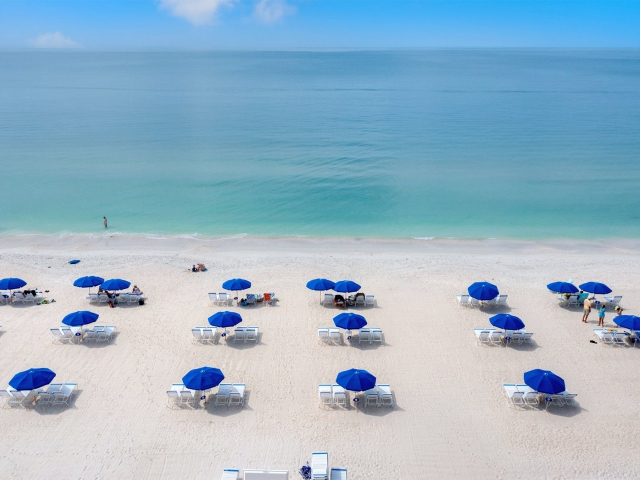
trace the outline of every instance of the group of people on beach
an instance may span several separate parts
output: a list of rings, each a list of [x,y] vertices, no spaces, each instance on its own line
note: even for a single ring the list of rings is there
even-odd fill
[[[98,295],[103,294],[107,296],[110,308],[114,308],[117,303],[117,296],[114,292],[110,292],[99,287]],[[143,293],[137,285],[134,285],[132,289],[131,294],[136,295],[142,295]]]
[[[595,297],[588,298],[590,297],[582,291],[579,293],[586,295],[583,304],[583,312],[582,323],[588,323],[588,316],[590,315],[592,308],[592,303],[595,299]],[[606,311],[606,307],[604,304],[600,304],[598,308],[598,326],[604,327],[604,320]],[[619,306],[615,306],[614,310],[615,310],[618,316],[622,315],[623,309]]]

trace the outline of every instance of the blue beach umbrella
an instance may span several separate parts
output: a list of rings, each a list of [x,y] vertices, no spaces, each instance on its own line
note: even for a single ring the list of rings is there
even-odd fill
[[[368,324],[366,320],[363,316],[357,314],[351,313],[342,313],[333,318],[334,323],[337,327],[342,328],[348,330],[356,330],[361,328]]]
[[[89,293],[91,287],[99,286],[104,282],[103,278],[95,276],[86,276],[78,278],[74,281],[73,285],[80,288],[89,288]]]
[[[239,278],[234,278],[236,279],[231,279],[226,281],[222,284],[222,288],[227,290],[234,291],[238,291],[247,289],[251,287],[251,282],[247,280]]]
[[[345,389],[351,391],[359,392],[368,390],[374,387],[376,383],[376,377],[365,370],[351,369],[339,373],[336,378],[336,382]]]
[[[468,287],[468,292],[471,297],[482,301],[495,299],[499,294],[498,288],[494,285],[488,282],[476,282]]]
[[[506,330],[518,330],[523,329],[525,325],[521,319],[515,316],[508,314],[499,314],[494,316],[489,319],[490,323],[494,326]]]
[[[602,283],[596,282],[587,282],[579,286],[581,290],[594,294],[607,294],[613,291],[606,285]]]
[[[32,390],[43,387],[51,382],[56,375],[54,372],[47,368],[33,368],[16,374],[9,382],[10,386],[17,390]]]
[[[614,317],[613,321],[619,326],[626,329],[636,331],[640,331],[640,317],[633,315],[619,315],[621,316]]]
[[[550,371],[539,369],[535,369],[524,373],[524,381],[526,385],[541,393],[550,394],[555,394],[563,392],[566,390],[565,383],[563,379]]]
[[[67,315],[63,318],[62,323],[66,325],[75,327],[93,323],[99,318],[99,315],[89,311],[76,311],[78,312],[71,313]]]
[[[210,317],[208,319],[210,325],[222,328],[232,327],[242,322],[242,317],[238,313],[226,311],[218,312]]]
[[[207,390],[220,384],[225,377],[219,368],[205,367],[194,369],[188,372],[182,379],[185,387],[189,389],[202,391],[203,390]]]
[[[570,293],[568,294],[576,293],[579,291],[577,287],[571,283],[559,281],[558,282],[554,282],[547,285],[547,288],[551,291],[555,293]]]
[[[317,278],[307,282],[306,287],[311,290],[322,292],[322,291],[331,290],[334,288],[335,284],[333,281],[327,279],[321,278]],[[320,300],[322,297],[322,293],[320,293]]]
[[[336,282],[333,288],[334,291],[342,293],[350,293],[359,291],[362,287],[360,285],[352,281],[348,280],[341,280],[343,281]]]
[[[0,290],[13,290],[18,289],[26,285],[28,283],[23,280],[19,278],[5,278],[0,281]]]
[[[119,279],[111,279],[103,282],[101,286],[102,290],[112,291],[116,291],[128,289],[130,287],[131,283],[125,280]]]

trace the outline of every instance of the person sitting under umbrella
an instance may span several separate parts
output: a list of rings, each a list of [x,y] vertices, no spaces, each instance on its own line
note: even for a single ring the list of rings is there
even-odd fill
[[[334,300],[334,306],[339,307],[345,307],[346,305],[344,297],[341,295],[335,295]]]

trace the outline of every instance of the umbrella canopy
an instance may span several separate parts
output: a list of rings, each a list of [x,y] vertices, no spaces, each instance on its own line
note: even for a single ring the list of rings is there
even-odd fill
[[[51,382],[56,375],[54,372],[46,368],[33,368],[16,374],[9,382],[10,386],[17,390],[32,390],[43,387]]]
[[[228,290],[234,291],[238,291],[247,289],[251,287],[251,282],[247,280],[239,278],[234,278],[236,279],[231,279],[226,281],[222,284],[222,288]]]
[[[494,326],[506,330],[518,330],[523,329],[525,325],[521,319],[515,316],[508,314],[499,314],[494,316],[489,319],[490,323]]]
[[[360,285],[352,281],[348,280],[341,280],[343,281],[336,282],[333,288],[334,291],[342,293],[350,293],[359,291],[362,287]]]
[[[186,388],[194,390],[207,390],[216,386],[225,378],[220,369],[205,366],[200,368],[194,369],[188,372],[182,379]]]
[[[311,290],[318,291],[322,291],[331,290],[335,288],[335,283],[330,280],[322,278],[317,278],[307,282],[306,287]]]
[[[226,311],[218,312],[210,317],[208,319],[210,325],[218,327],[223,328],[234,326],[242,322],[242,317],[238,313]]]
[[[94,287],[100,285],[104,282],[103,278],[95,276],[85,276],[78,279],[74,281],[73,285],[77,287],[84,288],[89,288]]]
[[[0,290],[14,290],[23,287],[28,283],[23,280],[19,278],[5,278],[0,281]]]
[[[539,392],[549,394],[555,394],[563,392],[566,390],[564,380],[560,377],[550,371],[539,369],[535,369],[524,373],[524,381],[526,385]]]
[[[62,323],[69,326],[82,326],[87,324],[94,323],[99,317],[99,315],[89,311],[78,311],[67,315],[63,318]]]
[[[358,392],[368,390],[374,387],[376,383],[376,377],[365,370],[351,369],[339,373],[335,381],[341,386],[347,390]]]
[[[468,287],[468,292],[471,297],[480,300],[491,300],[497,297],[499,293],[498,288],[494,285],[488,282],[476,282]]]
[[[130,288],[131,283],[125,280],[119,279],[111,279],[103,282],[101,286],[102,290],[113,291],[124,290]]]
[[[547,288],[551,291],[557,293],[576,293],[579,291],[577,287],[571,283],[559,281],[558,282],[554,282],[547,285]]]
[[[624,328],[635,331],[640,331],[640,317],[633,315],[621,315],[613,318],[614,322],[621,327]]]
[[[591,293],[596,294],[607,294],[613,291],[606,285],[602,283],[596,282],[587,282],[579,286],[581,290]]]
[[[334,323],[337,327],[342,328],[348,330],[359,329],[367,325],[366,319],[362,316],[357,314],[351,313],[342,313],[333,318]]]

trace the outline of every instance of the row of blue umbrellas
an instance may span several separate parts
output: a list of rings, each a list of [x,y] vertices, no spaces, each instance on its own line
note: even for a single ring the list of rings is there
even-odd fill
[[[130,287],[131,283],[125,280],[117,278],[111,279],[105,281],[103,278],[96,276],[85,276],[74,281],[73,285],[80,288],[89,288],[99,286],[104,290],[111,291],[118,291],[127,289]]]
[[[317,278],[307,282],[306,287],[311,290],[321,292],[331,290],[341,293],[352,293],[360,290],[361,286],[355,282],[350,280],[344,280],[336,282],[322,278]]]
[[[594,294],[607,294],[613,291],[605,284],[598,282],[587,282],[579,285],[579,288],[569,282],[557,281],[559,282],[553,282],[547,285],[547,288],[551,291],[557,293],[566,293],[571,294],[576,293],[580,290]]]

